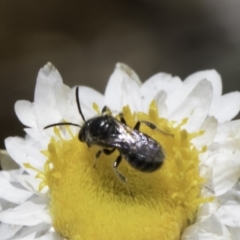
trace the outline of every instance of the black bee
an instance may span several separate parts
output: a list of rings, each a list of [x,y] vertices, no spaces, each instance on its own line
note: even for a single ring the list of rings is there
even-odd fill
[[[113,164],[113,168],[117,176],[125,183],[126,179],[118,170],[118,166],[123,158],[133,167],[138,170],[144,172],[152,172],[160,168],[165,158],[164,152],[160,144],[155,140],[146,134],[142,133],[139,129],[141,124],[145,124],[152,129],[156,129],[164,134],[168,134],[157,129],[155,125],[146,121],[138,121],[133,129],[127,125],[125,120],[122,114],[119,113],[120,121],[111,115],[110,110],[105,106],[102,110],[102,115],[90,119],[86,121],[81,109],[79,99],[79,90],[77,86],[76,91],[76,100],[79,112],[84,122],[83,127],[77,124],[64,122],[48,125],[43,129],[61,125],[69,125],[76,126],[81,128],[78,137],[81,142],[86,142],[87,146],[96,145],[103,148],[96,153],[96,160],[102,153],[109,155],[118,149],[119,155]]]

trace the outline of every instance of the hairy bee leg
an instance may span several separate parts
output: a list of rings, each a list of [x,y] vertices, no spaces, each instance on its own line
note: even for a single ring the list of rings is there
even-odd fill
[[[97,160],[100,156],[102,153],[102,152],[107,155],[109,155],[113,153],[116,149],[117,148],[113,148],[113,149],[108,150],[110,149],[101,149],[96,153],[95,158],[94,168],[96,168],[96,164]]]
[[[123,156],[119,155],[113,165],[114,171],[116,175],[117,175],[122,182],[126,182],[126,178],[119,172],[117,168],[119,165],[122,159],[122,157]]]
[[[140,125],[143,123],[145,124],[150,128],[154,130],[156,130],[160,132],[165,135],[169,135],[173,137],[175,135],[168,133],[167,133],[157,128],[156,125],[155,125],[152,123],[145,121],[138,121],[134,127],[134,129],[138,130],[140,129]]]

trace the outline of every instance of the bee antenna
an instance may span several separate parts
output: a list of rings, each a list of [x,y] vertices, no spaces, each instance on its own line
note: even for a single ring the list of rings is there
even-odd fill
[[[56,126],[67,125],[75,126],[81,128],[81,126],[77,124],[65,122],[60,123],[52,124],[46,126],[46,127],[43,128],[45,129]]]
[[[79,112],[84,122],[86,122],[85,118],[82,112],[79,99],[79,88],[77,85],[76,92],[76,100]]]

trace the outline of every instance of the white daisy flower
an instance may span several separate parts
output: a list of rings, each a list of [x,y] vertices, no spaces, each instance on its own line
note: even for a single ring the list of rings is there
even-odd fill
[[[151,122],[157,126],[158,132],[142,124],[140,130],[159,142],[163,149],[166,157],[161,168],[151,173],[141,172],[130,166],[128,162],[123,160],[118,169],[126,177],[127,182],[121,181],[114,172],[112,165],[118,155],[117,151],[110,155],[102,154],[95,165],[95,156],[101,147],[95,146],[89,147],[78,139],[79,128],[74,126],[60,126],[44,129],[47,125],[63,122],[69,122],[83,126],[84,122],[78,111],[74,90],[63,84],[61,77],[57,70],[49,63],[39,72],[33,103],[22,100],[16,103],[15,110],[18,117],[25,126],[26,138],[10,137],[5,140],[7,152],[20,168],[12,170],[3,169],[0,173],[0,233],[1,239],[70,239],[105,240],[110,239],[155,240],[214,240],[240,239],[240,120],[231,121],[240,110],[240,92],[235,92],[223,95],[221,78],[216,71],[210,70],[195,73],[183,81],[166,73],[158,73],[142,84],[134,71],[124,64],[118,64],[110,78],[104,95],[88,87],[79,87],[79,99],[82,111],[86,120],[99,115],[103,106],[108,106],[114,117],[118,118],[121,113],[129,126],[133,127],[138,120]]]

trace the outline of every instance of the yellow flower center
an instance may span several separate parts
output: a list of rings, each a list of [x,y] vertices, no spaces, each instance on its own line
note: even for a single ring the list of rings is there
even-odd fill
[[[140,130],[159,142],[163,148],[166,155],[165,161],[160,169],[152,173],[146,173],[136,170],[123,160],[118,169],[127,179],[126,183],[122,182],[115,174],[112,166],[118,155],[117,151],[110,155],[101,155],[95,163],[95,155],[100,148],[96,146],[89,148],[86,144],[79,141],[77,136],[73,136],[67,141],[62,138],[59,128],[55,128],[56,135],[50,142],[48,148],[44,153],[48,158],[45,165],[44,180],[40,188],[48,184],[50,196],[50,212],[55,230],[66,238],[75,240],[121,240],[125,239],[134,240],[179,240],[182,232],[194,219],[198,206],[207,200],[201,198],[200,193],[201,185],[204,181],[199,174],[199,151],[190,143],[193,138],[202,134],[202,132],[191,134],[181,128],[186,123],[186,119],[179,125],[159,117],[156,105],[152,103],[149,110],[149,114],[139,113],[132,114],[129,107],[124,107],[122,112],[128,125],[133,127],[137,120],[149,121],[157,126],[161,131],[153,130],[142,124]],[[72,135],[70,128],[66,125],[65,129]]]

